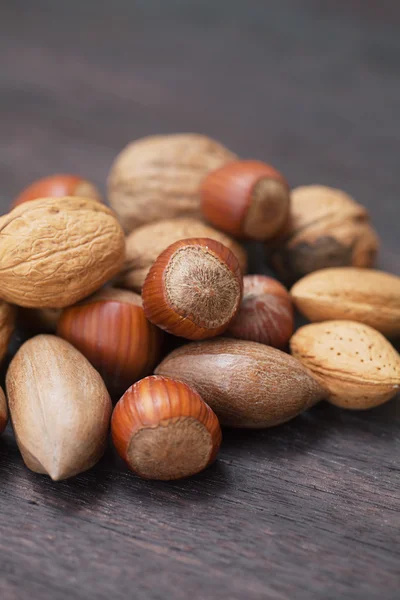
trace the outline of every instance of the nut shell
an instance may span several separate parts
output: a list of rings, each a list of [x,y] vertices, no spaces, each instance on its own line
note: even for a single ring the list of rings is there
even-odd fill
[[[198,392],[214,411],[222,424],[234,427],[261,428],[274,426],[289,420],[316,403],[323,398],[325,391],[312,377],[299,361],[287,354],[271,347],[248,341],[220,338],[186,345],[175,350],[164,359],[156,369],[156,374],[174,378],[186,383]]]
[[[74,196],[91,198],[98,201],[102,201],[100,193],[94,185],[89,181],[79,176],[68,174],[57,174],[42,178],[34,182],[22,191],[18,197],[13,201],[12,208],[22,203],[40,198],[51,197],[57,197]]]
[[[125,242],[123,232],[111,210],[102,204],[87,198],[65,197],[56,199],[49,198],[34,200],[22,204],[0,219],[0,259],[2,266],[0,274],[0,297],[8,301],[24,307],[53,308],[61,308],[70,305],[87,296],[99,288],[121,269],[125,254]]]
[[[196,219],[188,217],[181,217],[147,224],[133,231],[126,239],[126,259],[122,269],[116,281],[119,286],[140,292],[150,268],[160,254],[173,243],[182,239],[193,238],[208,238],[218,241],[223,244],[233,252],[238,260],[243,274],[247,271],[247,252],[241,245],[225,234]]]
[[[8,420],[8,414],[7,403],[5,395],[3,390],[0,386],[0,433],[2,433],[6,427]]]
[[[231,152],[217,142],[205,136],[196,134],[175,134],[145,137],[130,144],[118,155],[111,168],[108,179],[108,195],[110,204],[114,209],[127,233],[145,223],[182,216],[200,216],[200,201],[199,192],[201,181],[208,172],[236,158]]]
[[[188,386],[183,383],[162,377],[146,377],[129,388],[115,407],[112,418],[112,435],[114,444],[118,452],[132,470],[143,478],[169,480],[190,476],[204,469],[215,459],[221,443],[221,430],[217,418],[208,405],[204,403],[198,394]]]
[[[243,278],[243,297],[239,311],[229,326],[227,333],[237,338],[261,343],[281,349],[285,348],[293,332],[294,326],[294,319],[292,302],[289,294],[285,287],[273,278],[261,275],[248,275]]]
[[[15,307],[11,305],[4,301],[0,300],[0,363],[6,355],[11,336],[15,328],[16,312]]]
[[[328,400],[335,405],[351,409],[367,409],[380,405],[393,397],[400,389],[400,356],[382,334],[367,325],[351,321],[326,321],[326,322],[307,325],[299,329],[292,338],[290,343],[292,354],[300,360],[311,371],[313,375],[328,391]]]
[[[142,295],[145,314],[150,321],[171,334],[190,339],[202,339],[218,335],[225,330],[239,309],[242,293],[242,276],[239,264],[235,256],[228,248],[216,241],[206,238],[193,238],[185,240],[181,240],[171,245],[160,255],[151,268],[144,283]]]
[[[290,214],[286,227],[279,235],[267,245],[268,260],[280,279],[287,283],[292,283],[307,274],[320,269],[333,267],[352,266],[364,268],[373,266],[379,245],[379,238],[369,223],[369,217],[365,208],[356,202],[347,194],[337,189],[316,185],[299,187],[292,190]]]
[[[130,291],[108,288],[101,291],[77,305],[64,309],[58,323],[57,333],[80,351],[102,375],[112,393],[116,392],[121,393],[136,381],[152,371],[159,358],[162,338],[162,332],[147,320],[144,313],[140,296]]]
[[[201,191],[201,207],[204,217],[216,227],[236,237],[260,240],[266,240],[276,235],[286,222],[289,213],[290,193],[289,187],[283,175],[268,164],[258,161],[233,161],[209,173],[202,182]]]
[[[109,395],[100,376],[82,354],[62,339],[49,335],[39,335],[23,344],[11,362],[6,377],[6,383],[10,414],[17,442],[26,466],[37,473],[47,474],[54,480],[66,479],[90,468],[98,461],[105,449],[112,407]]]

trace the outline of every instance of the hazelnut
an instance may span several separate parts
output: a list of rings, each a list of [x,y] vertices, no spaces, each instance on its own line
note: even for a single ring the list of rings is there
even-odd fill
[[[225,330],[239,309],[242,292],[242,276],[239,264],[233,253],[221,243],[207,238],[193,238],[185,240],[181,240],[169,246],[157,259],[149,271],[144,284],[142,293],[144,310],[148,319],[156,325],[174,335],[191,339],[202,339],[218,335]]]
[[[89,181],[79,176],[68,174],[57,174],[42,178],[34,182],[22,191],[12,204],[12,208],[27,201],[48,197],[63,197],[67,196],[88,197],[98,201],[102,201],[100,193],[94,185]]]
[[[265,240],[271,238],[282,228],[286,221],[289,213],[290,191],[287,182],[279,172],[269,165],[259,161],[246,161],[242,160],[228,163],[209,173],[202,182],[201,191],[201,207],[203,215],[211,224],[235,237],[259,240]]]
[[[217,142],[205,136],[196,134],[175,134],[152,136],[140,139],[128,145],[116,158],[111,168],[108,179],[108,191],[110,204],[114,209],[127,233],[144,223],[181,216],[200,216],[200,204],[199,191],[201,181],[208,172],[237,157]]]
[[[3,390],[0,386],[0,433],[2,433],[6,427],[8,420],[8,414],[7,403],[5,395]]]
[[[286,346],[293,332],[294,326],[294,319],[292,302],[289,294],[285,287],[273,278],[261,275],[248,275],[243,278],[243,298],[239,311],[229,326],[227,332],[234,337],[261,343],[282,349]]]
[[[121,269],[125,256],[125,241],[123,232],[112,211],[103,204],[88,198],[65,197],[33,200],[19,205],[9,213],[0,218],[0,259],[2,267],[0,274],[0,297],[15,304],[29,308],[62,308],[78,301],[92,293],[99,288]]]
[[[204,469],[215,460],[221,441],[221,429],[217,418],[210,408],[195,391],[185,384],[168,378],[151,376],[140,381],[128,389],[117,404],[113,412],[111,425],[113,442],[119,454],[131,469],[141,477],[149,479],[172,480],[194,475]]]
[[[293,190],[291,196],[291,205],[289,221],[283,231],[267,245],[268,259],[272,267],[283,281],[290,284],[305,275],[316,270],[328,267],[345,266],[369,267],[373,265],[379,244],[378,237],[369,223],[369,217],[365,208],[356,202],[347,194],[339,190],[317,185],[299,187]]]
[[[129,291],[110,288],[101,291],[77,305],[64,309],[58,323],[57,333],[78,349],[100,373],[106,382],[111,392],[121,393],[137,380],[151,372],[159,358],[161,344],[162,332],[148,321],[143,311],[141,296]]]
[[[123,267],[116,281],[117,285],[140,292],[149,269],[160,254],[170,245],[178,240],[196,237],[201,238],[208,238],[219,241],[231,250],[237,258],[243,273],[247,271],[247,252],[241,245],[225,234],[196,219],[188,217],[180,217],[178,218],[165,220],[144,225],[133,231],[126,239],[126,259]]]

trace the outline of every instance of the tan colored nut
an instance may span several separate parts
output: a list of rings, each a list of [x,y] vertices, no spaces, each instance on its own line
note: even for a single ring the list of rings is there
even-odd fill
[[[181,216],[191,216],[200,217],[200,198],[199,194],[201,181],[207,173],[236,158],[236,156],[219,143],[205,136],[197,134],[175,134],[145,137],[129,144],[116,158],[111,168],[108,179],[108,193],[110,205],[114,208],[127,234],[139,226],[149,222]]]
[[[295,284],[291,291],[292,298],[299,311],[311,321],[324,321],[334,319],[340,319],[358,321],[369,325],[389,337],[395,337],[400,335],[400,277],[379,271],[349,267],[320,270],[308,275]]]
[[[279,350],[255,342],[222,338],[193,343],[177,348],[165,358],[154,373],[182,381],[197,391],[208,405],[213,409],[222,424],[234,427],[259,428],[271,427],[290,420],[313,405],[324,397],[325,391],[312,377],[299,361]]]
[[[10,339],[15,327],[16,311],[15,307],[1,300],[0,301],[0,362],[2,361],[7,352],[8,347]]]
[[[4,430],[7,424],[8,420],[8,414],[7,403],[5,395],[3,390],[0,386],[0,432],[1,434]]]
[[[112,211],[101,203],[89,198],[66,197],[33,200],[19,205],[9,213],[0,218],[0,260],[2,267],[0,273],[0,297],[19,306],[38,308],[61,308],[72,304],[87,296],[100,287],[119,271],[123,263],[125,255],[125,242],[123,232]]]
[[[368,409],[379,405],[391,399],[400,389],[400,357],[398,353],[382,334],[369,326],[356,322],[339,320],[307,325],[299,329],[292,338],[290,343],[292,354],[302,362],[329,393],[328,399],[332,404],[350,409]]]
[[[267,245],[268,259],[272,267],[283,281],[290,284],[309,273],[323,268],[347,266],[364,267],[372,267],[380,244],[376,233],[369,223],[369,217],[365,208],[356,202],[346,193],[336,189],[317,185],[298,187],[292,191],[290,217],[286,227],[280,235]]]
[[[161,253],[170,245],[182,239],[195,238],[208,238],[218,241],[226,246],[236,255],[243,273],[247,271],[247,253],[243,247],[225,234],[196,219],[187,217],[174,218],[144,225],[133,231],[126,239],[126,259],[120,274],[117,279],[118,285],[140,292],[148,272],[150,268]]]
[[[64,340],[50,335],[39,335],[23,344],[13,359],[7,372],[6,383],[10,414],[18,445],[27,468],[39,473],[47,474],[54,480],[66,479],[90,468],[98,461],[105,449],[112,409],[110,397],[100,376],[81,353]]]

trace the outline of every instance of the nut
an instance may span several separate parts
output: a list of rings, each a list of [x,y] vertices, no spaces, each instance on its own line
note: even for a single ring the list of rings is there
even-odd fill
[[[243,298],[239,311],[229,326],[227,333],[237,338],[261,343],[282,349],[286,346],[293,332],[294,324],[293,308],[290,296],[286,288],[273,278],[261,275],[248,275],[243,278]]]
[[[400,277],[375,270],[361,269],[348,267],[320,270],[305,277],[295,284],[291,291],[292,298],[299,311],[311,321],[323,321],[333,319],[349,320],[362,322],[376,329],[387,336],[400,336]]]
[[[325,392],[298,360],[274,348],[253,342],[223,338],[197,343],[193,343],[180,347],[167,356],[156,369],[156,374],[174,378],[183,382],[195,389],[214,411],[222,424],[234,427],[263,428],[277,425],[289,420],[322,399]]]
[[[87,197],[98,201],[102,201],[100,193],[94,185],[89,181],[79,176],[68,174],[58,174],[45,177],[34,182],[22,191],[18,197],[12,202],[12,208],[25,202],[41,198],[50,197],[63,197],[68,196]]]
[[[17,305],[35,308],[60,308],[70,305],[87,296],[99,288],[120,270],[124,260],[125,244],[123,232],[111,210],[101,203],[88,198],[66,197],[57,199],[51,198],[34,200],[22,204],[0,219],[0,259],[2,266],[0,274],[0,297]]]
[[[6,355],[9,343],[11,337],[15,327],[16,311],[14,306],[12,306],[6,302],[0,300],[0,363]]]
[[[54,481],[68,478],[90,468],[99,460],[105,448],[112,408],[110,398],[101,377],[84,357],[78,351],[65,341],[51,335],[39,335],[23,344],[13,359],[7,372],[6,383],[10,414],[17,442],[26,466],[33,471],[49,475]]]
[[[173,243],[182,239],[193,238],[208,238],[218,241],[223,244],[233,252],[238,260],[243,273],[247,272],[247,253],[241,245],[223,233],[196,219],[187,217],[174,218],[144,225],[133,231],[126,239],[126,260],[121,272],[116,281],[122,287],[140,292],[148,272],[150,268],[160,254]]]
[[[110,288],[101,291],[77,305],[64,309],[58,323],[57,333],[78,349],[102,375],[112,393],[121,393],[136,381],[152,371],[159,358],[162,336],[162,332],[147,320],[143,311],[141,296],[129,291]]]
[[[190,476],[201,471],[214,461],[221,443],[221,429],[217,418],[210,408],[195,391],[183,383],[162,377],[151,376],[140,381],[128,389],[116,406],[112,418],[112,435],[114,444],[118,452],[132,470],[142,477],[150,479],[172,480]]]
[[[369,267],[373,265],[379,245],[378,237],[370,225],[368,214],[365,208],[356,202],[347,194],[337,189],[314,185],[296,188],[292,191],[290,215],[286,228],[267,247],[269,262],[283,281],[291,283],[309,273],[323,268],[344,266]]]
[[[128,145],[116,158],[111,168],[108,180],[109,201],[119,217],[126,233],[145,223],[181,216],[200,216],[200,204],[199,191],[201,181],[208,172],[236,158],[231,152],[210,138],[196,134],[177,134],[152,136],[140,139]]]
[[[169,246],[157,259],[149,271],[144,284],[142,296],[144,312],[150,321],[172,334],[190,339],[202,339],[218,335],[225,330],[239,309],[242,293],[242,276],[239,264],[233,253],[221,243],[207,238],[191,238],[186,240],[181,240]]]
[[[2,388],[0,386],[0,433],[1,433],[5,430],[8,420],[8,413],[7,404],[4,392]]]
[[[313,374],[316,379],[328,390],[329,395],[328,399],[332,404],[349,409],[366,409],[380,405],[393,397],[400,390],[400,356],[383,335],[369,326],[356,322],[339,320],[307,325],[299,329],[291,339],[291,351]]]
[[[259,240],[266,240],[276,235],[286,222],[289,214],[290,191],[287,182],[281,174],[268,164],[257,161],[242,161],[230,162],[211,172],[204,178],[201,188],[201,207],[203,215],[211,224],[235,237]]]

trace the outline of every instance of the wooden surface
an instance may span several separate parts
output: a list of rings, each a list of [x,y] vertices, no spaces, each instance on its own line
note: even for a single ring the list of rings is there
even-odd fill
[[[130,140],[150,133],[192,131],[209,134],[243,156],[265,159],[284,171],[292,185],[320,182],[345,189],[369,208],[382,240],[381,265],[399,275],[400,157],[399,113],[400,101],[400,8],[397,0],[265,1],[246,0],[160,1],[5,0],[0,7],[0,194],[3,211],[21,188],[39,176],[60,171],[80,172],[103,186],[112,157]],[[10,430],[0,439],[0,599],[26,599],[224,599],[394,599],[399,597],[400,543],[399,441],[400,399],[366,413],[350,413],[322,404],[286,425],[262,432],[225,431],[223,448],[215,465],[195,478],[171,484],[144,482],[127,472],[111,448],[95,469],[70,481],[56,483],[25,470]],[[262,254],[254,250],[253,269],[262,264]]]

